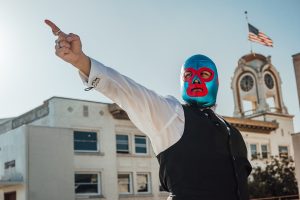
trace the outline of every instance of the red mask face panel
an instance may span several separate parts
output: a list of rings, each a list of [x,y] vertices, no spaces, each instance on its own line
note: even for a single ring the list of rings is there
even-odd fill
[[[213,80],[214,76],[214,71],[206,67],[202,67],[198,69],[191,68],[187,68],[184,70],[183,77],[183,81],[185,82],[185,86],[187,84],[186,92],[188,96],[193,97],[202,97],[207,95],[208,94],[208,90],[206,84],[206,82]]]

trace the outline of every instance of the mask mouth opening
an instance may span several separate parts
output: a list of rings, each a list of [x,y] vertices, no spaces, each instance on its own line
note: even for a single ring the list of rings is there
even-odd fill
[[[208,94],[208,90],[205,84],[200,84],[196,83],[198,84],[193,84],[189,85],[187,91],[187,95],[191,97],[202,97],[207,95]]]
[[[193,92],[203,92],[203,89],[201,88],[194,88],[190,90]]]

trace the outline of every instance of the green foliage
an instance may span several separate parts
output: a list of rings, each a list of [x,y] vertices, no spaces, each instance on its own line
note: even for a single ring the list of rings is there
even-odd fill
[[[248,182],[249,188],[250,198],[257,198],[277,196],[292,195],[298,194],[298,189],[296,180],[295,175],[295,168],[294,161],[290,158],[272,158],[271,161],[267,162],[264,170],[260,167],[253,168],[253,170]]]

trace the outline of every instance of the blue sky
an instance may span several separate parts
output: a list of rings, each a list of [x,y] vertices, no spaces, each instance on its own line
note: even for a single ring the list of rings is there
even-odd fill
[[[85,92],[84,87],[75,69],[56,57],[54,53],[54,42],[55,38],[48,27],[43,22],[44,18],[52,20],[64,31],[76,33],[81,37],[86,54],[112,67],[143,85],[162,95],[172,95],[181,100],[179,79],[180,67],[184,60],[191,55],[198,53],[204,54],[212,58],[218,66],[220,83],[217,112],[223,115],[233,116],[233,95],[230,88],[231,80],[239,58],[250,52],[250,45],[247,39],[248,31],[244,13],[247,9],[249,21],[272,38],[274,42],[274,48],[270,48],[257,44],[253,44],[253,50],[266,56],[271,55],[273,64],[280,73],[282,81],[282,91],[284,98],[284,102],[288,109],[290,114],[295,115],[294,122],[296,132],[300,130],[300,114],[292,59],[292,55],[300,52],[300,0],[294,0],[285,1],[279,0],[254,0],[250,1],[224,0],[135,0],[119,1],[115,0],[61,1],[55,0],[47,1],[29,0],[25,1],[17,0],[0,0],[0,89],[1,93],[0,104],[0,118],[16,116],[28,111],[41,104],[45,100],[53,96],[58,96],[90,100],[106,102],[111,102],[102,95],[94,91]]]

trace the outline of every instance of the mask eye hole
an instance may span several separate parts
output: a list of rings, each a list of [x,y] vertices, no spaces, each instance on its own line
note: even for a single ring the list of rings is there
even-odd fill
[[[193,75],[191,71],[185,71],[183,77],[184,81],[185,81],[189,80],[192,76]]]
[[[205,79],[209,79],[212,75],[212,73],[206,70],[202,71],[200,74],[201,78]]]

